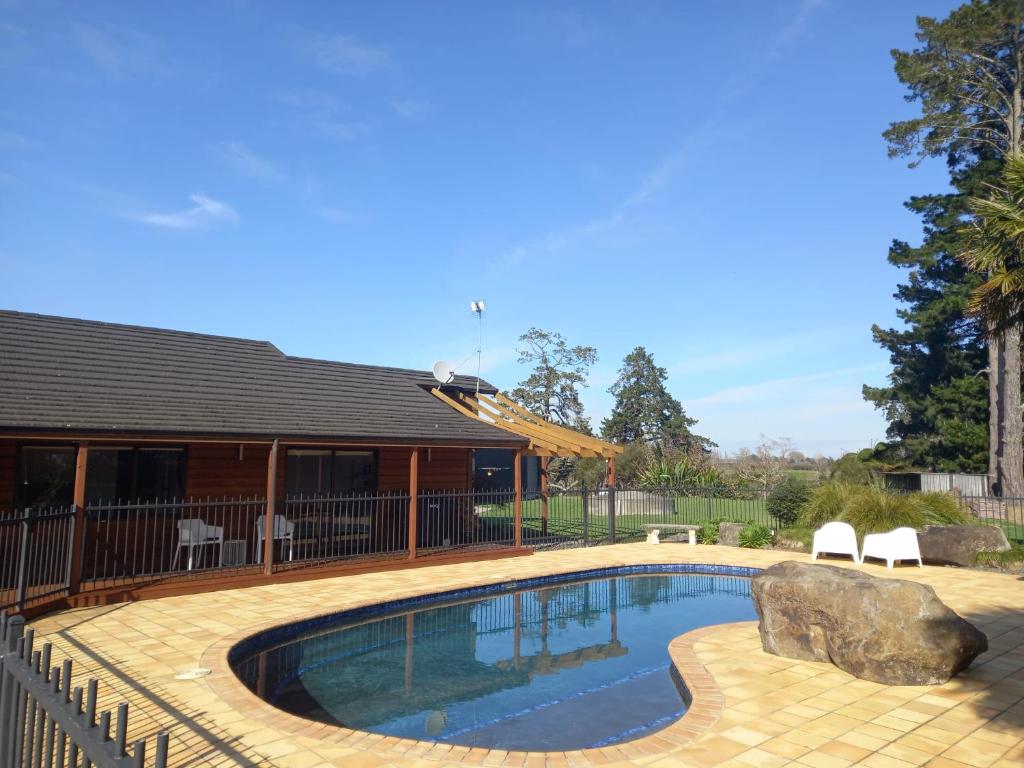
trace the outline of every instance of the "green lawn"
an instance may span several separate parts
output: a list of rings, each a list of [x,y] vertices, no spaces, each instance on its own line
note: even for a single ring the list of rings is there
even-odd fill
[[[766,510],[764,500],[751,500],[684,496],[674,498],[674,514],[659,513],[652,509],[650,513],[616,516],[616,539],[635,539],[645,537],[642,525],[657,523],[678,523],[699,524],[722,519],[739,522],[753,521],[771,525],[772,521]],[[549,500],[548,536],[577,540],[583,537],[582,498],[576,494],[564,496],[552,495]],[[540,534],[542,526],[540,499],[532,499],[523,502],[523,521],[524,535],[527,539]],[[592,509],[588,517],[588,535],[592,542],[607,538],[609,534],[607,514],[599,514]],[[489,505],[483,516],[495,522],[499,519],[511,520],[514,511],[511,504]],[[601,506],[607,508],[602,499]]]

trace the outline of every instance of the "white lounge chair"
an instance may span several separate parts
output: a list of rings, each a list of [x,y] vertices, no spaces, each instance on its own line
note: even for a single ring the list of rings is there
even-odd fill
[[[182,547],[187,547],[187,570],[192,571],[194,563],[194,553],[196,548],[211,545],[218,545],[218,565],[222,564],[223,554],[224,528],[220,526],[207,525],[202,518],[186,519],[177,521],[178,541],[171,569],[176,569]]]
[[[819,554],[825,553],[830,554],[851,556],[855,563],[860,563],[861,559],[858,553],[856,534],[852,526],[844,522],[828,522],[814,533],[812,547],[812,560],[817,560]]]
[[[294,521],[289,521],[284,515],[274,514],[272,540],[286,540],[288,544],[288,559],[293,560],[293,536],[295,525]],[[262,563],[265,522],[265,517],[261,516],[256,519],[256,549],[255,558],[257,563]]]
[[[888,569],[892,569],[896,561],[905,560],[916,560],[919,567],[923,567],[916,530],[909,527],[901,527],[887,533],[879,533],[865,535],[861,557],[861,562],[868,557],[885,560]]]

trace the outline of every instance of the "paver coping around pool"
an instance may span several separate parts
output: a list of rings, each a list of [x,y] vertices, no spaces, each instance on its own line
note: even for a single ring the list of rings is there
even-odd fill
[[[298,736],[312,737],[331,743],[405,755],[413,752],[424,758],[451,759],[451,749],[489,749],[388,736],[310,720],[284,711],[265,701],[246,687],[233,671],[231,663],[240,653],[259,649],[261,637],[280,631],[292,635],[301,633],[303,627],[380,615],[428,601],[438,602],[510,589],[518,590],[556,583],[607,576],[667,573],[750,577],[760,572],[759,568],[692,563],[676,564],[653,563],[572,571],[512,581],[498,581],[442,592],[425,591],[394,600],[376,603],[371,601],[343,610],[265,623],[236,632],[211,645],[202,656],[201,665],[211,670],[207,681],[213,691],[231,706],[270,726]],[[668,646],[669,658],[686,688],[679,693],[688,701],[687,709],[679,719],[652,733],[618,744],[556,753],[572,756],[575,764],[600,765],[616,760],[650,757],[692,742],[719,720],[726,700],[717,684],[695,653],[695,644],[711,635],[735,626],[757,624],[753,622],[734,622],[697,628],[673,639]],[[508,756],[548,755],[552,753],[507,751]]]

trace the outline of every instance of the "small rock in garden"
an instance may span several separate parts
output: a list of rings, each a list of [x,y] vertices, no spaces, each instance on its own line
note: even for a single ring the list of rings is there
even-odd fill
[[[719,536],[718,543],[721,545],[739,547],[739,538],[740,532],[747,526],[743,523],[726,523],[724,522],[719,524]]]
[[[760,620],[759,629],[763,648],[768,653],[801,660],[830,662],[856,677],[890,685],[930,685],[943,683],[970,665],[988,647],[986,635],[943,604],[930,586],[899,579],[879,578],[841,567],[788,561],[771,566],[752,579],[752,593]]]
[[[931,525],[926,527],[917,535],[923,560],[927,562],[965,566],[974,565],[976,555],[981,552],[1001,552],[1010,550],[1010,545],[1002,529],[989,525]]]

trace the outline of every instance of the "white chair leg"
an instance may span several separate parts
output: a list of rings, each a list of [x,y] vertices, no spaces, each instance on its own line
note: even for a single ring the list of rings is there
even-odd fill
[[[193,569],[193,550],[194,548],[192,544],[188,545],[188,549],[187,570],[190,571]]]
[[[688,543],[691,547],[696,545],[696,532],[692,529],[688,531]]]
[[[293,561],[293,541],[290,536],[288,539],[288,557],[289,561]]]
[[[887,559],[886,561],[888,570],[892,570],[896,561],[893,559]]]

